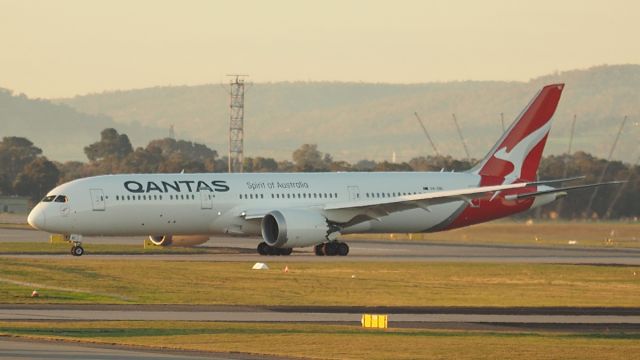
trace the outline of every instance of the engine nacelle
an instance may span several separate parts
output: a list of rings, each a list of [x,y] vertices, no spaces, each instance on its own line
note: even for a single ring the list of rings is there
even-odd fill
[[[209,235],[152,235],[148,238],[154,245],[161,246],[166,246],[187,247],[199,245],[204,243],[209,240]]]
[[[261,227],[262,236],[264,240],[268,245],[279,248],[288,248],[309,246],[321,243],[327,241],[330,233],[330,228],[325,217],[321,214],[317,212],[305,210],[274,210],[264,216],[262,220]]]

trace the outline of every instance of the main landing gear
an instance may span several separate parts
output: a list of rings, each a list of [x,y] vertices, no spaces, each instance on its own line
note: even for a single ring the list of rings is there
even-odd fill
[[[257,247],[257,251],[260,255],[277,256],[284,255],[282,256],[287,256],[291,254],[292,252],[292,248],[278,248],[270,246],[266,243],[264,242],[260,242]]]
[[[316,245],[314,248],[315,254],[317,256],[334,256],[338,255],[340,256],[344,256],[348,255],[349,251],[349,247],[346,243],[337,241],[333,241],[325,243]]]

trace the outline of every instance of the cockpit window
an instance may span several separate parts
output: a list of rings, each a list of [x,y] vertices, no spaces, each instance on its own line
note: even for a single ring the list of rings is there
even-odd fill
[[[60,195],[56,197],[54,201],[57,202],[59,202],[64,203],[68,201],[67,196],[63,195]]]
[[[50,202],[54,200],[55,197],[56,199],[56,195],[50,195],[46,196],[46,197],[42,199],[42,202]]]

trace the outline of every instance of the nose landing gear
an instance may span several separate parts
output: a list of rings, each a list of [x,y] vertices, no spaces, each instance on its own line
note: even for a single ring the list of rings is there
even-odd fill
[[[74,234],[73,234],[69,236],[68,240],[72,245],[71,250],[71,254],[74,256],[81,256],[84,254],[84,250],[82,246],[82,235]]]
[[[76,244],[74,244],[71,249],[71,254],[74,256],[81,256],[84,254],[84,250],[80,243]]]

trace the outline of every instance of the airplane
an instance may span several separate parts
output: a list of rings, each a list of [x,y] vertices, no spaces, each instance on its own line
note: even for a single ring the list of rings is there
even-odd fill
[[[568,190],[604,185],[609,183],[593,184],[555,188],[549,185],[578,178],[538,181],[536,174],[551,125],[551,121],[565,84],[551,84],[541,89],[483,159],[470,170],[463,172],[400,172],[266,173],[121,174],[88,177],[68,182],[54,188],[29,213],[28,222],[33,228],[64,235],[71,244],[71,255],[82,256],[82,236],[147,236],[155,245],[168,245],[178,242],[195,244],[207,241],[210,235],[225,234],[263,237],[256,250],[260,255],[290,255],[293,248],[313,246],[317,256],[346,256],[349,252],[349,245],[337,239],[339,235],[362,233],[413,233],[442,231],[498,219],[547,204],[567,194]]]

